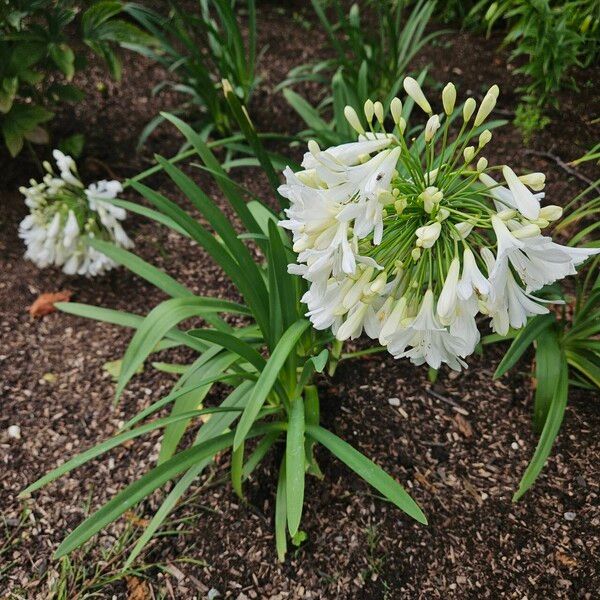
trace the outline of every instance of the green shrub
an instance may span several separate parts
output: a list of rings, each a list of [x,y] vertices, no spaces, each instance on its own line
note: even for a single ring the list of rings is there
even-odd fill
[[[20,152],[25,142],[48,143],[49,135],[44,126],[53,116],[53,108],[63,102],[79,102],[85,93],[71,82],[77,70],[85,69],[85,60],[81,52],[77,52],[76,44],[81,41],[104,59],[112,76],[118,79],[121,73],[121,64],[114,47],[128,42],[149,43],[150,38],[134,25],[116,17],[123,12],[125,5],[118,1],[104,0],[92,3],[87,9],[82,11],[82,2],[55,2],[51,0],[20,0],[3,4],[0,13],[0,127],[6,146],[13,157]]]

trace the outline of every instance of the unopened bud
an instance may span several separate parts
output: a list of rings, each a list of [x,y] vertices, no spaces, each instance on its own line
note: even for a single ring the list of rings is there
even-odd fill
[[[489,143],[492,138],[492,133],[487,129],[480,134],[479,139],[479,148],[482,148]]]
[[[384,272],[380,273],[370,285],[369,288],[371,293],[377,294],[381,292],[384,288],[387,282],[387,275],[384,270]]]
[[[418,261],[420,259],[421,253],[421,248],[419,247],[415,247],[411,252],[411,256],[414,261]],[[417,244],[419,241],[420,240],[417,240]]]
[[[425,140],[427,143],[431,141],[436,133],[440,126],[440,121],[438,115],[432,115],[428,120],[425,129]]]
[[[400,99],[396,97],[391,100],[390,109],[393,121],[398,125],[402,116],[402,103]]]
[[[499,95],[499,86],[495,84],[491,86],[487,93],[488,95],[492,95],[493,96],[497,99]]]
[[[353,107],[347,105],[344,109],[344,115],[346,119],[350,125],[354,130],[360,134],[364,134],[365,132],[356,112]]]
[[[441,207],[443,208],[440,208],[436,216],[436,221],[441,222],[447,219],[450,215],[450,213],[448,209]]]
[[[383,125],[384,117],[384,111],[382,103],[378,101],[374,103],[374,110],[375,116],[378,122],[382,125]]]
[[[521,228],[514,231],[512,231],[512,235],[517,238],[527,238],[536,236],[540,234],[540,228],[536,225],[531,223]]]
[[[444,110],[447,115],[451,115],[454,109],[456,100],[456,90],[454,84],[450,82],[444,88],[442,94],[442,99]]]
[[[313,156],[317,156],[321,151],[319,146],[317,142],[316,141],[312,139],[308,141],[308,147],[309,151]]]
[[[415,233],[417,237],[417,245],[427,248],[431,248],[437,240],[441,232],[441,225],[438,221],[431,224],[424,226],[418,228]]]
[[[404,198],[400,198],[394,202],[394,207],[397,213],[397,214],[401,214],[405,209],[407,205],[407,200]]]
[[[519,175],[519,180],[530,188],[535,191],[541,191],[545,186],[545,174],[540,172],[535,172],[520,176]]]
[[[476,127],[482,124],[489,115],[495,106],[496,102],[496,96],[488,93],[484,98],[480,106],[474,121],[474,126]]]
[[[401,134],[403,135],[406,129],[407,124],[405,119],[402,117],[401,117],[398,123],[398,128]]]
[[[423,92],[418,82],[414,78],[410,77],[406,77],[404,80],[403,85],[406,92],[419,106],[423,111],[429,114],[432,114],[432,109]]]
[[[475,224],[469,222],[463,221],[464,222],[459,222],[455,224],[455,230],[452,237],[460,239],[465,239],[471,232]]]
[[[463,107],[463,118],[465,123],[469,121],[473,114],[476,107],[476,101],[472,98],[468,98],[465,103]]]
[[[436,206],[443,198],[443,192],[436,187],[430,186],[425,189],[419,196],[419,197],[423,202],[425,212],[430,214]]]
[[[374,104],[372,100],[368,99],[367,99],[364,104],[364,112],[366,119],[369,124],[372,122],[374,114]]]
[[[499,218],[503,221],[507,221],[514,218],[516,216],[517,212],[516,210],[512,209],[505,209],[497,213],[498,218]]]
[[[482,172],[486,169],[488,165],[488,161],[485,157],[481,157],[478,161],[476,167],[478,172]]]
[[[475,154],[475,150],[474,146],[469,146],[464,149],[463,154],[464,159],[466,164],[470,163],[473,158]]]
[[[550,222],[558,220],[562,217],[563,211],[562,207],[555,205],[549,205],[541,208],[540,212],[539,217],[546,220]]]

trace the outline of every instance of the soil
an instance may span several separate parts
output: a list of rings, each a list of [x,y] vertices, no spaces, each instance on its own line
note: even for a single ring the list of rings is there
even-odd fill
[[[144,314],[165,296],[122,268],[94,281],[70,277],[51,269],[41,271],[22,259],[23,249],[15,231],[26,210],[16,188],[35,173],[36,164],[25,154],[13,162],[2,156],[4,174],[0,192],[0,314],[1,326],[0,497],[4,525],[0,540],[0,598],[106,598],[432,598],[596,598],[600,587],[600,405],[597,394],[573,393],[551,458],[536,484],[517,505],[510,500],[538,439],[531,429],[532,384],[527,360],[498,382],[491,379],[503,347],[493,347],[469,360],[469,369],[459,375],[442,369],[436,384],[429,383],[426,371],[383,355],[340,365],[335,377],[319,380],[324,424],[402,481],[429,516],[427,528],[410,521],[322,449],[317,454],[325,479],[309,478],[302,526],[308,540],[278,564],[273,541],[274,458],[268,459],[247,484],[247,503],[240,502],[229,485],[212,485],[228,471],[226,454],[197,483],[188,501],[175,512],[169,528],[181,533],[155,538],[140,561],[140,571],[111,581],[125,555],[111,546],[153,514],[162,496],[155,495],[72,557],[71,565],[51,558],[58,544],[88,513],[153,466],[161,439],[158,433],[142,437],[69,474],[22,503],[16,496],[25,486],[61,462],[115,433],[123,422],[167,392],[175,379],[148,366],[132,383],[117,406],[113,405],[114,383],[104,364],[121,358],[132,332],[55,312],[37,320],[25,310],[40,293],[70,289],[74,300]],[[158,111],[175,107],[179,98],[173,93],[152,97],[151,90],[166,74],[142,58],[127,55],[121,84],[109,81],[99,66],[79,80],[89,93],[84,103],[62,112],[52,124],[55,139],[80,130],[86,135],[84,178],[116,177],[123,179],[150,165],[154,151],[170,157],[182,143],[171,126],[160,127],[140,154],[134,150],[140,130]],[[496,131],[488,157],[498,162],[547,173],[547,198],[562,205],[586,186],[552,159],[575,160],[598,140],[598,68],[578,74],[579,92],[564,91],[551,124],[526,146],[511,123]],[[259,130],[295,133],[303,124],[274,88],[294,65],[326,55],[325,39],[308,9],[259,5],[260,43],[269,45],[259,64],[262,81],[249,110]],[[453,79],[460,93],[481,97],[491,83],[500,84],[499,117],[510,116],[516,106],[518,82],[497,39],[456,32],[445,36],[420,54],[413,68],[430,65],[431,82]],[[201,249],[158,226],[130,216],[128,223],[140,254],[200,294],[233,298],[229,283]],[[240,170],[234,175],[254,192],[273,203],[268,186],[257,170]],[[183,350],[169,350],[159,359],[187,362],[193,357]],[[216,200],[223,201],[207,177],[187,168]],[[150,183],[162,193],[175,196],[172,185],[157,175]],[[594,178],[594,164],[577,167],[583,177]],[[21,426],[20,440],[7,437],[8,426]],[[60,574],[69,586],[60,597],[55,589]],[[313,98],[319,91],[308,86],[301,90]]]

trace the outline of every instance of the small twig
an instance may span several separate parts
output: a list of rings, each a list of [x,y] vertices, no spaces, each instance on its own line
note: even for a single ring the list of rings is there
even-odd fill
[[[455,401],[440,394],[434,390],[428,387],[427,393],[439,400],[451,406],[459,413],[466,416],[469,414],[468,411],[463,408]]]
[[[567,173],[577,178],[588,185],[600,190],[594,181],[593,181],[566,163],[558,156],[550,152],[546,151],[526,150],[525,155],[533,155],[548,159],[554,162]]]

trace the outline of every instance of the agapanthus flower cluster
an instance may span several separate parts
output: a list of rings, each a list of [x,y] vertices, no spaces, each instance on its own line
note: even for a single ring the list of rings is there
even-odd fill
[[[126,216],[126,211],[110,202],[123,190],[119,181],[98,181],[85,188],[78,175],[75,160],[56,149],[53,153],[59,173],[55,173],[51,165],[45,161],[44,166],[47,172],[40,184],[32,179],[29,187],[19,188],[31,213],[21,221],[19,232],[27,247],[25,256],[39,267],[60,266],[65,273],[91,276],[100,275],[117,266],[115,262],[86,243],[86,238],[96,238],[110,241],[120,247],[131,248],[133,244],[121,225]]]
[[[366,101],[363,122],[352,107],[346,107],[345,116],[358,135],[358,140],[323,150],[311,140],[298,173],[287,167],[280,193],[291,202],[281,226],[291,230],[298,263],[289,266],[290,272],[302,276],[310,285],[302,300],[308,307],[307,315],[317,329],[331,328],[338,340],[354,339],[363,332],[386,346],[393,357],[408,357],[415,363],[438,368],[442,362],[459,371],[479,341],[478,314],[490,318],[492,330],[500,334],[523,327],[529,317],[548,312],[547,303],[533,294],[544,286],[577,272],[575,268],[598,249],[574,248],[557,244],[542,231],[563,215],[558,205],[541,206],[545,177],[541,172],[517,175],[509,165],[490,166],[482,153],[493,137],[484,124],[494,107],[500,90],[492,85],[479,106],[469,97],[460,110],[455,110],[456,90],[450,82],[442,92],[443,113],[435,115],[417,80],[405,78],[404,90],[429,117],[421,131],[408,129],[401,100],[396,98],[390,103],[392,130],[386,130],[387,118],[382,103]]]

